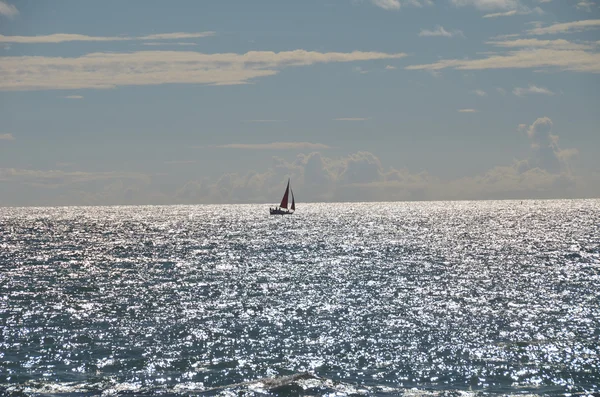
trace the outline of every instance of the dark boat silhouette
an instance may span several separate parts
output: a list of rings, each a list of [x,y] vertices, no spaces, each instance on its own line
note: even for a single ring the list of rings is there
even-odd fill
[[[295,201],[294,197],[293,192],[290,187],[290,180],[288,177],[288,183],[284,194],[279,207],[270,208],[270,215],[287,215],[295,213]],[[291,192],[291,206],[288,210],[288,197]]]

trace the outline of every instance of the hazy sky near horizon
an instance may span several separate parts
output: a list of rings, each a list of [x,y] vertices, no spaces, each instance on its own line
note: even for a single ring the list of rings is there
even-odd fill
[[[298,202],[316,201],[415,200],[600,197],[600,5],[598,0],[452,0],[160,1],[0,0],[0,206],[278,202],[289,176]]]

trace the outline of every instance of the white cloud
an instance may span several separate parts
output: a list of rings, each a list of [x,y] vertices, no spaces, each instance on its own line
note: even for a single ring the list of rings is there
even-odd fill
[[[19,12],[17,8],[13,5],[12,5],[0,0],[0,15],[10,18],[12,18],[19,14]]]
[[[528,160],[519,160],[507,166],[498,166],[480,175],[444,181],[425,172],[414,173],[404,169],[386,168],[378,157],[369,152],[359,152],[335,159],[326,157],[319,153],[299,154],[295,161],[289,162],[280,158],[273,158],[273,166],[263,172],[255,172],[226,174],[214,181],[206,181],[186,184],[183,190],[197,202],[257,202],[264,203],[275,202],[280,197],[282,188],[290,176],[297,198],[302,197],[300,202],[321,201],[364,201],[423,200],[534,198],[564,197],[572,195],[578,179],[571,175],[568,168],[547,159],[543,160],[544,153],[532,147],[532,158]],[[563,161],[568,156],[566,151],[553,152],[549,154]],[[530,140],[538,139],[543,142],[543,135]],[[538,122],[533,129],[537,131],[540,127]]]
[[[569,33],[581,31],[600,27],[600,19],[596,19],[594,20],[585,20],[562,23],[555,24],[547,27],[541,27],[528,30],[527,33],[533,35],[555,34],[562,33]]]
[[[390,65],[386,65],[385,69],[388,70],[394,70],[397,68],[394,66]]]
[[[449,0],[453,5],[459,7],[468,6],[472,6],[484,11],[488,10],[505,9],[513,9],[517,8],[520,4],[518,0]]]
[[[18,43],[22,44],[39,43],[58,43],[78,41],[97,42],[125,41],[140,40],[164,40],[181,39],[200,38],[214,36],[215,32],[210,32],[187,33],[182,32],[159,34],[135,37],[121,36],[90,36],[78,34],[72,34],[60,33],[47,35],[33,36],[8,36],[0,35],[0,42],[7,43]]]
[[[442,26],[438,25],[434,30],[428,30],[422,29],[419,34],[420,37],[433,37],[437,36],[442,37],[447,37],[449,38],[459,36],[464,37],[463,31],[457,30],[448,31]]]
[[[199,45],[197,43],[189,42],[145,42],[141,45],[148,46],[195,46]]]
[[[409,6],[421,8],[425,6],[434,6],[434,0],[370,0],[370,2],[376,6],[386,10],[392,10],[396,11],[402,8],[402,6]],[[363,0],[353,0],[353,2],[357,3]]]
[[[540,40],[536,38],[530,38],[528,39],[522,39],[498,41],[490,41],[486,43],[499,47],[512,48],[546,48],[560,50],[585,50],[592,49],[595,47],[590,44],[580,44],[571,42],[563,39],[549,40]]]
[[[475,109],[469,108],[465,108],[463,109],[459,109],[456,111],[463,113],[474,113],[478,111]]]
[[[513,91],[513,94],[517,96],[523,96],[527,94],[535,94],[554,95],[554,93],[548,89],[543,87],[538,87],[534,85],[530,84],[527,88],[516,87]]]
[[[83,99],[84,97],[80,95],[67,95],[69,96],[65,96],[62,98],[69,99]]]
[[[539,7],[535,7],[532,9],[521,5],[518,9],[516,9],[504,12],[500,12],[485,14],[482,18],[489,18],[504,17],[518,15],[526,15],[534,13],[541,15],[545,12]]]
[[[409,5],[420,8],[424,6],[433,6],[434,4],[433,0],[405,0],[404,3],[405,5]]]
[[[526,129],[527,136],[529,137],[531,145],[535,155],[534,160],[537,166],[554,173],[563,172],[570,172],[568,161],[569,158],[577,154],[577,149],[561,149],[558,144],[558,136],[552,134],[553,124],[552,120],[547,117],[542,117],[537,119],[533,124]]]
[[[386,10],[399,10],[401,6],[400,1],[398,0],[372,0],[372,3],[377,6]]]
[[[542,48],[538,49],[527,49],[510,52],[504,55],[491,55],[486,58],[476,59],[464,59],[442,60],[431,64],[413,65],[407,66],[406,69],[411,70],[419,70],[436,71],[448,68],[460,70],[510,69],[513,68],[550,68],[565,71],[600,73],[600,53],[577,50],[560,50]]]
[[[184,39],[201,38],[214,36],[216,32],[210,31],[204,32],[197,32],[187,33],[183,32],[167,33],[148,35],[139,37],[136,39],[143,40],[173,40],[180,39],[178,40]]]
[[[589,0],[581,0],[583,1],[579,1],[576,5],[576,8],[579,10],[583,10],[589,12],[593,11],[592,10],[592,7],[595,6],[595,3]]]
[[[332,120],[341,121],[362,121],[369,120],[369,118],[353,117],[350,117],[346,118],[336,118]]]
[[[272,157],[272,165],[261,171],[252,170],[239,173],[228,173],[213,179],[203,177],[196,180],[183,181],[170,192],[165,193],[159,176],[122,172],[72,172],[49,170],[0,169],[0,199],[4,204],[29,205],[130,204],[267,203],[277,203],[287,179],[291,178],[297,202],[420,200],[560,198],[565,197],[600,194],[600,183],[576,177],[570,172],[568,160],[578,152],[572,149],[561,149],[558,145],[558,137],[552,134],[552,122],[547,116],[538,119],[531,125],[522,124],[519,130],[527,137],[531,145],[530,159],[517,160],[506,166],[497,166],[482,174],[451,180],[444,180],[426,173],[386,167],[375,154],[363,151],[336,158],[329,158],[318,152],[299,154],[292,161],[277,157]],[[177,160],[165,163],[194,167],[193,161]]]
[[[221,148],[238,149],[261,150],[314,150],[327,149],[331,148],[327,145],[319,143],[301,142],[275,142],[271,143],[256,144],[238,143],[230,144],[218,145],[214,147]]]
[[[0,69],[4,70],[3,78],[0,82],[0,90],[34,90],[94,88],[98,89],[129,85],[152,85],[172,83],[188,83],[222,85],[244,84],[255,78],[275,75],[284,67],[307,66],[322,63],[367,61],[371,60],[398,59],[407,55],[403,53],[388,53],[355,51],[348,53],[331,52],[325,53],[301,50],[279,52],[253,51],[244,54],[226,53],[207,54],[189,51],[144,51],[129,53],[92,53],[76,58],[29,56],[0,57]]]
[[[15,139],[13,135],[9,133],[3,133],[5,134],[0,134],[0,140],[11,140],[11,141]]]
[[[483,90],[479,89],[477,89],[472,92],[478,96],[483,97],[487,95],[487,93]]]
[[[540,15],[544,14],[544,11],[539,7],[535,7],[532,9],[528,7],[524,6],[520,6],[516,9],[504,12],[500,12],[487,14],[482,17],[486,18],[490,18],[510,16],[519,15],[526,15],[534,13]]]
[[[509,10],[511,11],[493,13],[487,14],[484,15],[483,18],[492,18],[506,16],[510,16],[517,15],[517,11],[515,10]]]

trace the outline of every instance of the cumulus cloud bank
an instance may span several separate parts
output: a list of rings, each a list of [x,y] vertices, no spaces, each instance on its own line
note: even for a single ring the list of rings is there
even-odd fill
[[[305,66],[326,63],[365,61],[402,58],[407,54],[355,51],[346,53],[298,50],[275,52],[267,51],[251,51],[244,54],[228,53],[217,53],[211,54],[189,51],[143,51],[128,53],[93,53],[74,58],[35,56],[16,56],[0,57],[0,71],[2,75],[0,82],[0,90],[35,90],[92,88],[101,89],[130,85],[152,85],[174,83],[189,83],[219,85],[247,84],[254,78],[276,75],[282,68]]]
[[[374,153],[361,151],[336,158],[326,156],[316,148],[304,147],[309,153],[302,153],[291,159],[274,156],[268,169],[224,174],[215,179],[203,178],[181,182],[173,191],[161,189],[165,176],[135,173],[42,171],[19,169],[0,169],[0,203],[7,205],[131,204],[277,203],[288,178],[291,178],[297,202],[430,200],[483,199],[509,199],[583,197],[600,194],[600,180],[586,180],[573,174],[569,160],[578,153],[576,149],[562,149],[552,121],[549,117],[540,117],[531,124],[520,124],[519,130],[531,150],[528,158],[516,160],[510,164],[495,167],[481,174],[452,180],[445,180],[425,172],[418,172],[386,166]],[[30,202],[17,201],[16,196],[27,192]],[[194,167],[194,162],[187,161],[190,167]]]

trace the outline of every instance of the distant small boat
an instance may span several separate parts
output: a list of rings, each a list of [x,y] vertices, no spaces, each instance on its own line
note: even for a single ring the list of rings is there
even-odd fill
[[[279,207],[270,208],[270,215],[284,215],[293,214],[295,211],[295,202],[293,192],[290,188],[290,181],[288,178],[288,183],[284,194]],[[291,192],[291,206],[288,210],[288,197]]]

